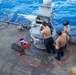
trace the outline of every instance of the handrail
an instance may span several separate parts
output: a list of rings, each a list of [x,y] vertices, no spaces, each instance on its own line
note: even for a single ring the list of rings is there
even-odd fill
[[[0,19],[0,22],[7,23],[7,24],[11,24],[19,26],[21,24],[12,22],[2,21]]]

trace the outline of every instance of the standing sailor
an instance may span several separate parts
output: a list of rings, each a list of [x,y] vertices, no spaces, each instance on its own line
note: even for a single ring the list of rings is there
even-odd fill
[[[69,35],[70,29],[69,23],[70,22],[66,21],[63,23],[64,27],[64,31],[63,32],[67,34],[68,35]],[[67,44],[68,40],[65,45],[65,50],[67,48]]]
[[[50,53],[51,51],[49,50],[52,50],[53,54],[55,54],[55,49],[53,45],[54,41],[52,37],[51,36],[51,31],[49,27],[47,26],[45,21],[44,20],[40,26],[40,31],[42,35],[43,33],[44,39],[44,41],[47,52]]]
[[[55,45],[56,51],[57,56],[55,58],[60,61],[62,55],[63,57],[64,55],[64,50],[66,42],[67,41],[69,40],[69,36],[65,33],[61,33],[63,32],[59,30],[57,33],[58,35],[58,37],[56,41],[56,47]]]
[[[66,21],[63,23],[64,27],[64,32],[67,34],[69,34],[70,30],[69,22],[67,21]]]

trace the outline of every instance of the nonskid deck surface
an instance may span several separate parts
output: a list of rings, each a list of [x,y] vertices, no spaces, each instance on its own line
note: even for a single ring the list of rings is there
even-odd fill
[[[61,61],[57,61],[54,57],[55,57],[55,55],[51,53],[52,54],[49,54],[45,52],[44,52],[41,50],[39,50],[33,46],[32,42],[27,50],[25,50],[25,55],[20,56],[19,53],[12,49],[11,48],[11,44],[15,42],[20,45],[19,39],[23,37],[24,38],[28,40],[30,44],[30,40],[31,38],[29,32],[27,30],[21,31],[17,29],[17,26],[9,25],[3,29],[0,30],[0,75],[63,75],[67,74],[68,75],[68,73],[73,74],[71,73],[70,73],[72,69],[72,67],[76,66],[76,48],[75,44],[68,44],[68,47],[66,51],[65,52],[64,58],[63,56],[61,59]]]

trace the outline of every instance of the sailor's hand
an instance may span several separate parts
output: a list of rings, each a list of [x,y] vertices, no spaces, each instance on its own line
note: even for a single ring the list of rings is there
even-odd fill
[[[41,32],[43,30],[43,26],[41,26],[40,29]]]

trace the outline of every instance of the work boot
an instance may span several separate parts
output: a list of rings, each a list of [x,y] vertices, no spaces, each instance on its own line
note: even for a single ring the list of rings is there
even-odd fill
[[[54,58],[59,61],[60,61],[60,58],[56,57]]]

